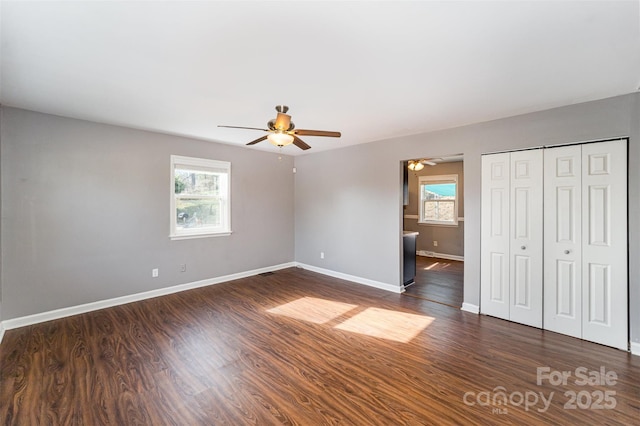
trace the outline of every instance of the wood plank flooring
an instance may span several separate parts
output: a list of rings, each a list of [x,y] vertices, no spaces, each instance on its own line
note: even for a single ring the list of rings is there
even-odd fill
[[[540,424],[640,424],[640,357],[577,339],[484,316],[471,314],[443,305],[346,282],[293,267],[268,276],[257,276],[8,331],[0,347],[0,420],[3,425],[270,425],[274,424],[307,425]],[[615,383],[577,384],[576,368],[588,371],[613,371],[617,376]],[[537,367],[549,367],[549,372],[571,371],[567,384],[537,383]],[[546,410],[541,400],[525,408],[525,397],[532,403],[534,394],[551,400]],[[606,409],[593,406],[607,391]],[[570,400],[573,391],[580,406],[565,408]]]
[[[410,296],[417,297],[455,307],[461,307],[463,302],[463,288],[464,262],[421,256],[416,256],[416,272],[415,283],[407,287],[404,294]]]

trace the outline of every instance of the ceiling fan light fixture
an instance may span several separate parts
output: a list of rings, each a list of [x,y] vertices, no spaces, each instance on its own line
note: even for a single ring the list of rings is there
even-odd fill
[[[270,143],[277,147],[281,147],[286,146],[292,144],[294,140],[293,136],[287,133],[275,132],[277,133],[270,133],[267,137]]]
[[[421,163],[423,162],[412,160],[410,160],[408,165],[408,169],[412,171],[419,171],[423,169],[424,168],[424,164]]]

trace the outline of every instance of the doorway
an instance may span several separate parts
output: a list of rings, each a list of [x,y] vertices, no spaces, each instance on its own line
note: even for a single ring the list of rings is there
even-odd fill
[[[420,157],[402,162],[403,172],[403,199],[402,220],[404,232],[417,233],[415,255],[415,275],[412,283],[405,284],[403,295],[414,297],[457,308],[461,308],[463,301],[464,251],[464,178],[462,153],[439,157]],[[408,261],[403,258],[403,265]]]
[[[433,257],[417,256],[416,263],[416,275],[414,283],[405,288],[404,295],[420,298],[456,308],[461,308],[463,301],[463,287],[464,261],[442,259]]]

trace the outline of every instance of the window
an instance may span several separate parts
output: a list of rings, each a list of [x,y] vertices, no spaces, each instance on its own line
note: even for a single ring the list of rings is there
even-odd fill
[[[230,219],[230,162],[177,156],[171,155],[171,218],[170,237],[174,239],[222,235],[227,235],[231,234]]]
[[[419,176],[419,223],[425,224],[442,225],[452,225],[457,226],[458,220],[457,175],[442,175],[438,176]]]

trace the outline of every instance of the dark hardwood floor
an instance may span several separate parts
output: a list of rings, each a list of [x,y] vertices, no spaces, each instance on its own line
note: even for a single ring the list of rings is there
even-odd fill
[[[421,256],[416,256],[416,274],[415,283],[407,287],[404,294],[410,296],[417,297],[458,308],[462,306],[463,300],[463,286],[464,262]]]
[[[8,425],[165,425],[269,425],[274,424],[307,425],[534,424],[640,424],[640,357],[607,347],[489,317],[471,314],[451,307],[343,281],[292,267],[268,276],[257,276],[8,331],[0,347],[0,421]],[[582,385],[579,367],[594,373],[602,368],[617,375],[617,379]],[[571,372],[566,383],[537,382],[537,367],[548,367],[552,378],[564,371]]]

